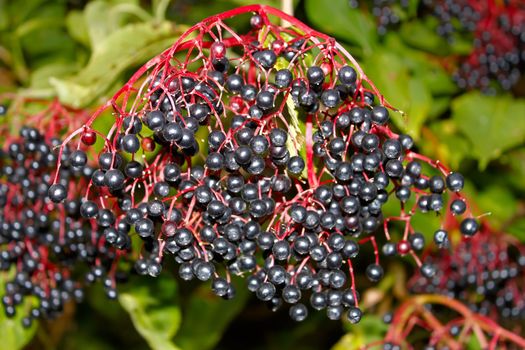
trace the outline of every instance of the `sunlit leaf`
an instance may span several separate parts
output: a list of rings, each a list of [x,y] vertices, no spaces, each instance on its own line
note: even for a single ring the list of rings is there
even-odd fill
[[[77,107],[84,107],[105,93],[122,71],[132,66],[144,63],[149,59],[160,53],[176,40],[176,33],[183,29],[179,26],[177,30],[169,21],[160,24],[148,23],[140,23],[128,25],[110,35],[94,49],[93,54],[86,67],[75,76],[65,79],[51,79],[51,83],[56,89],[60,100],[65,103]]]
[[[312,24],[322,31],[328,34],[360,46],[366,53],[370,53],[377,40],[376,24],[370,13],[363,12],[358,9],[352,9],[349,5],[347,0],[305,0],[305,7],[308,18]]]
[[[498,158],[506,151],[525,142],[525,99],[515,99],[508,95],[487,96],[477,92],[463,94],[452,102],[452,116],[458,128],[468,140],[471,146],[471,156],[479,160],[481,169],[485,168],[490,160]]]
[[[387,49],[377,49],[372,56],[367,56],[364,60],[364,66],[368,76],[375,84],[390,104],[406,113],[406,117],[398,113],[391,113],[393,121],[400,129],[417,139],[421,130],[421,127],[428,116],[432,102],[432,96],[426,85],[415,75],[411,73],[405,63],[405,59],[401,56]]]
[[[183,315],[183,322],[179,331],[175,338],[176,343],[184,350],[202,350],[213,349],[221,337],[225,329],[243,308],[248,298],[248,293],[246,289],[242,287],[236,289],[237,295],[231,300],[224,300],[212,294],[208,285],[203,285],[193,292],[188,304],[184,306]]]
[[[153,350],[174,350],[179,349],[171,340],[179,328],[181,321],[181,313],[179,307],[176,302],[176,283],[173,278],[167,277],[165,278],[158,278],[146,284],[134,283],[127,291],[120,294],[119,301],[123,308],[128,312],[135,327],[139,333],[148,343]]]
[[[8,318],[3,311],[0,314],[0,338],[1,348],[4,349],[15,350],[24,348],[24,346],[28,344],[34,336],[38,327],[38,322],[33,322],[30,328],[23,327],[22,320],[30,309],[25,307],[30,305],[33,298],[28,298],[23,305],[18,305],[16,315],[12,318]],[[4,291],[4,279],[0,275],[0,290]]]

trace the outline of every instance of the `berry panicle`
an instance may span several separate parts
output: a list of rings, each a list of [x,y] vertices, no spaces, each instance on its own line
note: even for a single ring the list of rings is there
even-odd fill
[[[84,191],[91,181],[95,169],[92,165],[90,150],[81,144],[62,146],[61,137],[70,130],[80,127],[90,114],[86,111],[70,109],[55,101],[13,100],[0,133],[5,141],[0,154],[0,271],[7,278],[2,293],[2,302],[6,316],[13,317],[17,311],[26,313],[22,320],[24,326],[29,327],[34,320],[58,316],[70,300],[83,300],[85,285],[102,279],[109,297],[116,298],[116,281],[123,277],[117,266],[120,257],[129,247],[130,240],[126,234],[118,236],[123,243],[109,245],[110,237],[107,231],[110,226],[115,235],[128,229],[122,227],[122,223],[116,223],[112,211],[101,208],[98,222],[86,220],[80,214],[83,203]],[[13,124],[20,128],[17,134],[12,133]],[[36,108],[42,110],[36,114],[27,112]],[[60,166],[56,179],[57,162]],[[15,125],[22,120],[24,125]]]
[[[89,149],[93,133],[104,140],[103,150],[87,161],[95,167],[80,204],[80,216],[88,222],[103,225],[107,241],[119,250],[122,240],[136,239],[142,242],[141,252],[135,252],[135,270],[141,275],[159,276],[167,257],[178,262],[180,279],[210,281],[215,294],[227,299],[236,296],[231,275],[244,275],[248,289],[274,310],[288,303],[290,316],[297,321],[305,319],[310,309],[325,310],[330,319],[347,318],[352,324],[360,321],[359,294],[368,285],[358,286],[356,274],[364,274],[372,284],[383,278],[382,255],[409,256],[429,278],[435,274],[434,267],[419,257],[426,244],[424,235],[415,231],[411,223],[412,216],[427,212],[455,215],[462,223],[464,236],[474,236],[478,225],[461,193],[464,181],[461,174],[450,171],[440,163],[418,154],[410,136],[393,132],[388,125],[392,108],[366,76],[354,58],[332,38],[311,29],[296,19],[268,6],[252,5],[207,18],[184,33],[173,46],[151,60],[134,74],[130,81],[80,128],[69,135],[59,151],[64,153],[69,144],[81,142]],[[94,129],[94,121],[109,109],[115,121],[109,132],[104,135]],[[385,216],[382,206],[389,201],[399,201],[398,216]],[[237,32],[228,24],[233,19],[246,21],[247,31]],[[401,236],[389,233],[393,222],[400,222],[404,227]],[[285,19],[291,26],[285,27],[275,24],[277,19]],[[53,186],[63,181],[58,172]],[[53,194],[60,200],[62,191]]]

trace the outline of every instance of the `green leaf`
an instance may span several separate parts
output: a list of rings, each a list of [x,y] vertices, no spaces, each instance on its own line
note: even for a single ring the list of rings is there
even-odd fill
[[[367,345],[379,340],[383,339],[388,327],[377,315],[367,314],[361,320],[358,324],[351,324],[347,321],[346,325],[349,332],[340,339],[332,348],[332,350],[357,350],[362,348]]]
[[[467,138],[471,146],[471,155],[479,160],[481,169],[485,168],[490,160],[500,157],[505,151],[522,144],[525,140],[525,99],[515,99],[508,95],[487,96],[477,92],[471,92],[463,95],[454,100],[452,104],[452,116],[458,128]]]
[[[34,336],[38,327],[37,324],[39,322],[34,322],[30,328],[24,328],[22,324],[22,319],[30,309],[24,307],[30,305],[34,300],[28,298],[25,303],[17,307],[16,313],[13,318],[8,318],[4,312],[0,312],[0,334],[1,348],[4,349],[15,350],[24,348],[24,346],[28,344]],[[0,275],[0,289],[4,291],[4,279]]]
[[[468,141],[463,136],[458,133],[458,129],[453,120],[448,119],[446,120],[438,120],[430,125],[431,135],[427,135],[425,142],[420,142],[420,147],[422,147],[422,153],[436,159],[439,159],[453,169],[458,169],[461,165],[463,161],[471,152],[471,148]]]
[[[486,213],[490,212],[492,214],[487,219],[497,228],[501,228],[503,224],[513,217],[518,207],[517,199],[514,197],[512,189],[508,187],[507,182],[502,184],[496,184],[489,186],[482,192],[478,192],[475,198],[481,213]]]
[[[427,54],[419,50],[411,48],[404,43],[396,33],[388,33],[385,38],[384,43],[385,48],[394,53],[403,60],[403,63],[411,74],[411,76],[416,78],[422,81],[430,92],[434,95],[448,95],[456,93],[459,90],[452,80],[449,72],[445,71],[441,63]]]
[[[409,16],[413,17],[417,15],[417,13],[419,6],[420,1],[418,0],[409,0],[408,2],[408,6],[407,11]]]
[[[226,301],[212,294],[208,285],[202,285],[192,293],[191,299],[184,309],[184,321],[179,332],[175,338],[177,344],[184,350],[202,350],[213,349],[221,337],[225,329],[236,315],[242,310],[248,298],[248,293],[245,288],[237,288],[235,298]]]
[[[176,40],[176,35],[182,29],[179,25],[176,30],[169,21],[158,24],[150,23],[138,23],[128,25],[111,34],[96,47],[86,67],[75,76],[65,79],[52,78],[51,83],[56,90],[61,102],[77,107],[84,107],[108,91],[121,72],[135,65],[141,64],[160,53]]]
[[[525,242],[525,217],[523,218],[518,218],[517,220],[513,221],[511,225],[508,227],[506,231],[514,236],[522,242]]]
[[[429,118],[437,118],[444,114],[449,108],[451,99],[449,96],[443,96],[441,97],[435,97],[433,98],[433,102],[429,111]]]
[[[58,62],[45,65],[39,68],[35,69],[31,72],[30,81],[30,89],[43,89],[51,87],[49,80],[52,77],[64,77],[76,72],[79,68],[77,64],[70,62],[71,63],[62,62]]]
[[[445,39],[437,34],[436,31],[431,28],[422,21],[403,22],[401,26],[399,32],[400,37],[409,45],[413,47],[440,55],[446,55],[449,51],[449,45]]]
[[[65,24],[67,29],[70,36],[87,47],[90,47],[90,39],[88,27],[86,23],[84,14],[80,11],[72,10],[67,15]]]
[[[99,0],[88,3],[84,11],[85,25],[86,23],[90,42],[90,46],[95,50],[102,44],[109,35],[118,28],[118,24],[110,19],[111,14],[110,10],[112,6],[108,2]]]
[[[417,76],[413,76],[406,64],[406,59],[392,51],[387,49],[378,49],[372,55],[368,56],[364,59],[365,72],[378,88],[390,104],[406,113],[406,117],[396,112],[392,112],[391,115],[394,122],[403,132],[408,133],[416,139],[418,139],[421,128],[429,114],[432,102],[432,96],[428,88]]]
[[[31,18],[38,14],[42,8],[49,6],[49,1],[43,0],[24,0],[23,6],[20,6],[20,2],[16,1],[10,1],[1,2],[2,6],[2,12],[8,13],[10,24],[13,28],[19,25],[29,18]],[[44,7],[40,5],[44,4]],[[47,2],[48,4],[45,4]]]
[[[37,327],[35,322],[28,330],[22,326],[22,320],[23,316],[22,314],[23,310],[18,310],[17,315],[13,318],[7,318],[3,312],[0,313],[0,337],[3,349],[15,350],[24,348],[25,345],[29,343],[35,334]]]
[[[128,288],[126,292],[121,293],[119,297],[119,301],[122,306],[129,314],[136,329],[153,350],[177,350],[179,348],[173,344],[171,340],[179,328],[181,321],[181,313],[176,301],[176,283],[174,279],[169,277],[160,277],[147,284],[143,284],[135,283]]]
[[[366,54],[371,52],[377,41],[376,25],[370,14],[363,12],[358,9],[352,9],[349,5],[347,0],[306,0],[305,7],[307,16],[311,23],[323,32],[360,46]]]
[[[525,178],[525,146],[520,148],[506,153],[498,160],[507,167],[507,173],[509,176],[505,178],[514,185],[517,189],[525,190],[525,181],[522,180]]]

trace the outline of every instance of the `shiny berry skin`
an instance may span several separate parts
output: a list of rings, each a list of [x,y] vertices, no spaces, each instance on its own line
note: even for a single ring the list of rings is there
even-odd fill
[[[383,268],[379,265],[375,264],[371,264],[367,266],[366,271],[366,275],[370,281],[374,282],[378,282],[383,278],[384,272]]]
[[[61,184],[54,184],[50,186],[48,193],[50,199],[55,203],[59,203],[63,201],[67,196],[67,191],[65,187]]]
[[[461,222],[460,226],[460,230],[462,234],[468,237],[475,235],[478,231],[479,229],[479,225],[476,219],[472,218],[466,218]]]

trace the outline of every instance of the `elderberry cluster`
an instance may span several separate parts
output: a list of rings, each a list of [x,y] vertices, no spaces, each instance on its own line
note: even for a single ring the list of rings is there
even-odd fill
[[[465,302],[473,311],[498,320],[502,323],[513,322],[525,319],[525,299],[524,295],[525,281],[525,248],[509,236],[492,232],[488,227],[483,227],[478,235],[471,240],[463,241],[454,248],[451,254],[432,257],[437,267],[437,272],[434,277],[429,280],[417,275],[410,282],[412,291],[416,293],[429,293],[446,295],[452,298]]]
[[[13,317],[17,311],[27,314],[21,322],[28,328],[34,319],[55,317],[61,313],[68,302],[72,300],[79,301],[83,299],[85,284],[103,278],[108,296],[112,298],[116,296],[116,275],[114,271],[119,254],[102,240],[102,222],[89,224],[80,217],[81,193],[92,177],[93,170],[88,164],[85,152],[64,147],[61,155],[60,180],[53,185],[58,157],[57,149],[62,142],[54,136],[42,133],[34,127],[23,126],[18,136],[4,135],[7,140],[0,154],[0,272],[6,277],[5,288],[2,294],[2,302],[6,316]],[[64,203],[55,204],[47,196],[51,188],[53,200],[60,196]],[[64,189],[68,189],[69,197]]]
[[[130,237],[143,242],[135,268],[142,275],[159,276],[167,259],[176,261],[181,279],[210,281],[214,293],[229,300],[236,294],[230,275],[245,275],[248,289],[275,310],[285,303],[290,305],[290,316],[297,321],[305,320],[308,313],[307,302],[316,310],[325,309],[330,320],[345,317],[353,324],[361,319],[356,275],[362,273],[372,282],[378,282],[384,274],[379,258],[379,243],[389,255],[405,255],[412,253],[424,274],[431,277],[435,272],[432,266],[419,260],[416,255],[425,245],[423,236],[413,230],[409,219],[417,212],[444,212],[459,205],[465,235],[475,235],[477,226],[459,192],[463,186],[463,177],[416,153],[410,136],[394,134],[388,127],[390,113],[381,96],[334,40],[301,24],[299,29],[279,27],[269,20],[268,15],[285,16],[277,10],[258,6],[258,13],[249,16],[250,30],[238,34],[225,23],[231,17],[241,17],[251,12],[242,8],[204,20],[193,30],[183,35],[172,48],[142,69],[143,81],[131,80],[111,101],[116,122],[104,138],[104,146],[92,175],[79,210],[83,219],[103,226],[105,241],[120,250]],[[96,132],[90,122],[72,134],[87,146],[94,144]],[[388,223],[397,220],[406,223],[405,236],[394,244],[387,229]],[[394,195],[400,203],[400,217],[383,217],[382,206]],[[60,203],[67,195],[67,187],[57,182],[50,189],[50,199]],[[373,255],[360,254],[365,243],[373,248]],[[363,256],[357,266],[354,261],[358,255]]]
[[[434,15],[439,20],[438,33],[452,41],[456,32],[471,34],[474,38],[472,52],[461,63],[458,70],[453,76],[459,87],[469,89],[475,88],[487,92],[495,92],[495,82],[504,90],[509,90],[521,79],[521,72],[525,64],[525,5],[519,1],[490,2],[471,0],[425,0],[424,4],[431,9]]]

